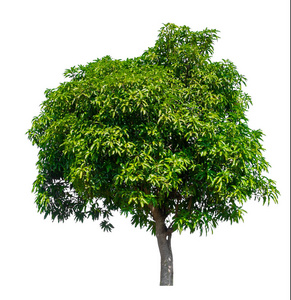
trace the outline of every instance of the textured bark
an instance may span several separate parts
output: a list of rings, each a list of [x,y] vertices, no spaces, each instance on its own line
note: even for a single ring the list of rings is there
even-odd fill
[[[161,263],[160,282],[160,286],[173,286],[173,258],[171,246],[171,242],[172,230],[166,227],[165,222],[165,217],[162,213],[160,209],[151,206],[150,208],[154,219],[156,224],[156,235],[161,258]]]

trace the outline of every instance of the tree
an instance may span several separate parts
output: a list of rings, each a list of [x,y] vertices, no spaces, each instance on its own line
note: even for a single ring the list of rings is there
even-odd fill
[[[242,90],[247,78],[239,74],[234,64],[228,60],[212,63],[213,45],[218,38],[218,31],[206,29],[195,33],[185,26],[180,27],[169,23],[161,28],[156,43],[139,57],[125,60],[115,60],[107,56],[87,64],[66,70],[64,74],[68,80],[57,87],[45,90],[46,100],[42,103],[40,115],[33,119],[32,126],[28,131],[28,137],[39,149],[37,166],[38,175],[33,185],[38,212],[62,222],[73,215],[76,221],[82,221],[86,218],[99,219],[102,230],[109,231],[114,227],[109,220],[115,210],[131,218],[131,223],[151,231],[157,238],[161,259],[161,285],[173,285],[173,260],[171,246],[172,232],[188,230],[192,233],[198,230],[206,233],[216,227],[219,221],[239,222],[244,216],[243,204],[250,199],[261,200],[269,204],[272,199],[276,204],[279,194],[274,181],[264,175],[270,166],[262,154],[262,130],[250,130],[245,113],[251,103],[251,97]]]

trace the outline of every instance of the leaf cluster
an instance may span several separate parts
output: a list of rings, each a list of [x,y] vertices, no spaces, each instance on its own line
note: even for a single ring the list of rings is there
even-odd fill
[[[262,130],[250,130],[245,113],[251,103],[250,96],[242,91],[246,78],[239,74],[234,64],[227,60],[212,63],[213,45],[218,38],[218,31],[206,29],[195,33],[185,26],[179,27],[173,24],[166,24],[161,28],[156,44],[139,57],[122,61],[107,56],[82,66],[74,67],[65,71],[65,77],[70,79],[54,89],[45,90],[46,100],[42,103],[40,115],[34,118],[28,134],[29,138],[39,149],[37,166],[39,173],[33,187],[36,197],[36,203],[40,212],[62,221],[73,215],[78,222],[90,217],[94,220],[103,219],[100,224],[103,229],[110,231],[113,227],[109,219],[115,210],[131,216],[133,225],[147,228],[155,234],[154,221],[149,205],[159,208],[171,230],[209,231],[216,227],[219,221],[239,222],[244,216],[243,203],[251,198],[262,199],[264,204],[277,199],[279,194],[274,181],[264,175],[270,166],[262,154]]]

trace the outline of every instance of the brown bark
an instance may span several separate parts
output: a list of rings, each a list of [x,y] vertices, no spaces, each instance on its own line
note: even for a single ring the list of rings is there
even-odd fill
[[[161,258],[160,286],[173,286],[173,258],[171,246],[171,242],[172,230],[166,227],[165,222],[165,217],[160,209],[152,206],[149,207],[152,213],[154,220],[156,224],[156,235]]]

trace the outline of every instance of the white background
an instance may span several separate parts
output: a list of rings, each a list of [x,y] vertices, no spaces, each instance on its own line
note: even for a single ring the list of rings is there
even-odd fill
[[[290,61],[289,0],[253,0],[237,1],[199,0],[95,1],[31,0],[23,1],[3,0],[0,5],[1,50],[0,79],[1,176],[0,223],[0,298],[4,300],[17,299],[97,299],[106,295],[107,299],[155,299],[163,295],[164,299],[244,299],[289,300],[289,260],[290,242],[289,143],[290,139],[289,124],[290,114],[289,73]],[[237,66],[239,71],[248,78],[247,92],[252,96],[253,104],[248,113],[250,128],[261,129],[266,135],[264,140],[265,156],[272,166],[269,177],[277,181],[277,186],[281,193],[278,205],[262,206],[262,203],[250,202],[244,207],[248,212],[243,223],[232,225],[226,223],[221,225],[207,237],[185,233],[173,235],[174,273],[174,288],[159,288],[159,253],[155,238],[145,231],[131,226],[129,220],[118,216],[113,219],[115,230],[111,233],[103,233],[96,222],[76,223],[72,220],[62,223],[52,222],[37,213],[31,188],[36,175],[37,149],[32,146],[24,133],[30,128],[32,118],[39,114],[39,106],[44,99],[45,88],[54,88],[64,80],[63,72],[72,66],[89,62],[107,55],[122,59],[141,55],[147,48],[154,45],[160,27],[167,22],[188,26],[193,30],[201,30],[206,27],[220,30],[220,39],[215,46],[214,60],[231,59]]]

